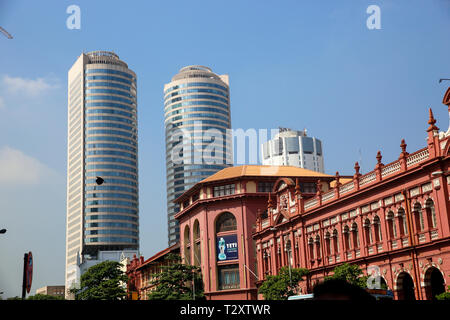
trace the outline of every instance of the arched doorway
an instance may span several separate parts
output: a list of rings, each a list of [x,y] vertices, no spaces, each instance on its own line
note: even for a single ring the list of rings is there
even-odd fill
[[[414,290],[414,283],[410,275],[406,272],[402,272],[398,277],[397,282],[397,289],[398,299],[401,300],[416,300]]]
[[[436,268],[432,267],[427,270],[425,276],[426,296],[427,300],[436,300],[436,295],[438,295],[444,292],[445,292],[445,284],[444,279],[441,272]]]

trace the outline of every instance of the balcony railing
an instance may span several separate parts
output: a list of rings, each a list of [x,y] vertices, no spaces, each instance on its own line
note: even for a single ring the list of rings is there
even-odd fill
[[[422,149],[424,150],[420,150],[414,153],[409,155],[406,162],[408,167],[411,166],[412,166],[421,162],[428,159],[429,155],[429,153],[428,149]]]
[[[401,170],[401,166],[399,161],[397,161],[395,162],[390,164],[383,167],[381,171],[381,175],[383,178],[387,176],[400,171]]]
[[[338,196],[341,196],[365,187],[374,182],[377,181],[377,174],[376,169],[364,175],[355,178],[351,181],[339,186],[339,191]],[[305,200],[303,208],[305,212],[311,210],[321,203],[324,202],[329,202],[337,199],[337,194],[333,188],[320,196],[317,195],[312,198]],[[427,147],[407,156],[406,159],[406,167],[414,166],[417,164],[429,159],[429,152]],[[401,171],[402,169],[401,161],[405,161],[400,159],[389,164],[381,167],[381,179]],[[269,227],[270,224],[268,220],[262,222],[262,229]],[[395,201],[402,200],[403,195],[401,194],[395,197]],[[408,239],[402,239],[402,246],[408,245]],[[392,248],[396,248],[393,246],[398,246],[397,242],[392,241]],[[432,240],[437,238],[437,233],[431,235]],[[275,209],[272,213],[276,213]]]
[[[376,180],[376,174],[375,172],[371,172],[365,175],[360,178],[360,187],[370,183]]]

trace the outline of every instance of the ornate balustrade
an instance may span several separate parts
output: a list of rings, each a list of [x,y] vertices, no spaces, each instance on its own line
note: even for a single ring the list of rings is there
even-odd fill
[[[429,157],[429,150],[427,149],[423,149],[411,154],[407,157],[407,166],[409,167],[417,164],[428,159]]]

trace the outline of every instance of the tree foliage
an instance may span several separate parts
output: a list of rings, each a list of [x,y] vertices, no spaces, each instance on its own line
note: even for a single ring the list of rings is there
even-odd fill
[[[438,295],[436,295],[436,299],[439,300],[450,300],[450,291],[447,291],[448,292],[444,292]],[[450,286],[447,288],[450,290]]]
[[[287,300],[288,297],[297,293],[299,288],[299,282],[303,281],[303,277],[309,273],[309,270],[302,268],[291,268],[290,273],[288,267],[282,267],[278,275],[269,275],[260,287],[258,291],[263,295],[265,300]]]
[[[439,300],[450,300],[450,286],[448,286],[448,291],[442,293],[438,295],[436,295],[436,299]]]
[[[91,267],[81,276],[80,282],[80,289],[70,289],[70,292],[75,294],[75,300],[121,300],[125,298],[126,294],[126,289],[120,284],[127,281],[127,276],[120,270],[121,264],[115,261],[105,261]]]
[[[367,287],[367,282],[368,276],[363,276],[363,272],[359,266],[346,263],[342,264],[342,265],[335,267],[333,271],[333,275],[325,278],[325,281],[329,279],[335,279],[344,280],[351,284],[358,286],[364,289],[368,288]]]
[[[203,291],[203,282],[200,268],[195,266],[187,265],[181,263],[179,255],[174,254],[170,254],[164,259],[169,265],[161,267],[163,272],[152,274],[153,279],[151,284],[156,286],[156,289],[147,295],[149,300],[194,300],[194,292],[195,290],[195,300],[204,300],[205,298]],[[195,289],[193,290],[193,283]]]

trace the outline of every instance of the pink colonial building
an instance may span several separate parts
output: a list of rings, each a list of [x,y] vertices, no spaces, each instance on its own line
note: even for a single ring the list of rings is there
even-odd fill
[[[449,208],[450,160],[450,130],[440,133],[430,108],[426,147],[411,153],[407,153],[405,141],[401,141],[401,151],[398,160],[383,165],[381,153],[377,153],[377,163],[373,171],[363,175],[359,173],[359,165],[355,163],[355,172],[352,179],[341,179],[337,172],[334,187],[324,193],[320,187],[315,196],[304,195],[296,178],[282,177],[275,182],[268,205],[268,216],[258,215],[256,229],[253,235],[256,245],[259,279],[257,286],[268,275],[275,275],[282,266],[300,267],[309,269],[311,273],[307,280],[301,283],[303,293],[311,292],[313,285],[331,273],[335,267],[345,262],[359,265],[367,275],[374,269],[379,280],[392,290],[396,299],[432,299],[435,295],[445,291],[450,279],[450,212]],[[450,87],[442,102],[450,108]],[[323,183],[320,177],[316,183]]]
[[[257,255],[255,243],[252,237],[256,223],[257,216],[267,215],[267,203],[275,181],[281,177],[297,180],[299,187],[305,196],[314,196],[316,192],[316,180],[321,178],[323,191],[328,191],[329,183],[336,177],[300,168],[287,166],[281,167],[247,165],[227,168],[198,183],[174,201],[180,204],[180,212],[174,217],[179,221],[180,229],[180,249],[182,258],[185,263],[201,267],[206,298],[211,300],[220,299],[257,300],[257,288],[256,283],[260,278],[257,267]],[[291,198],[285,200],[291,202],[295,200]]]

